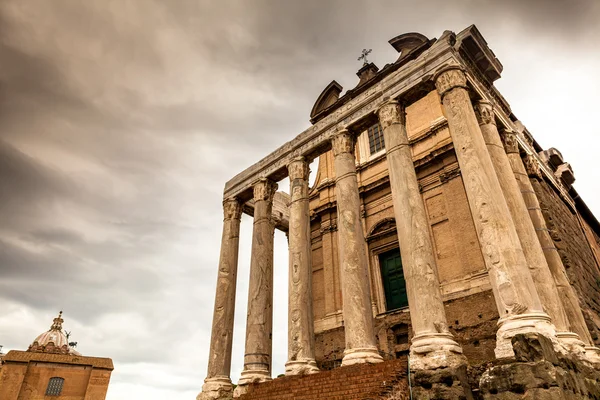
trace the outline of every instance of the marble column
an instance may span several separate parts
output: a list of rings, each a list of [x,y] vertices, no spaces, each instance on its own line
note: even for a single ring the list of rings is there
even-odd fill
[[[230,378],[236,290],[240,226],[242,207],[241,203],[234,198],[223,201],[224,218],[222,238],[213,319],[207,378],[204,382],[201,393],[197,396],[197,400],[221,399],[231,397],[233,392],[233,386]]]
[[[549,316],[543,310],[509,210],[480,130],[467,89],[465,75],[459,66],[449,66],[437,73],[435,77],[436,87],[441,97],[462,176],[469,204],[490,280],[500,317],[495,352],[497,358],[514,358],[511,339],[515,334],[533,332],[540,333],[551,339],[556,337]]]
[[[308,195],[309,189],[308,181],[309,175],[309,166],[303,156],[292,161],[288,166],[291,199],[289,223],[289,278],[288,293],[289,297],[288,322],[288,360],[285,366],[285,375],[300,375],[318,372],[315,360],[315,344],[312,299],[312,253],[310,231],[309,199]]]
[[[397,232],[409,303],[412,328],[414,333],[411,343],[410,369],[435,369],[466,361],[462,356],[462,348],[458,345],[449,331],[440,289],[434,250],[429,230],[429,224],[423,200],[420,192],[405,124],[405,111],[403,106],[395,101],[389,101],[378,109],[378,117],[383,130]]]
[[[508,158],[513,172],[517,181],[546,260],[553,279],[557,288],[558,294],[563,306],[571,332],[575,333],[579,338],[572,337],[572,341],[575,346],[570,346],[575,351],[579,347],[578,338],[584,343],[585,355],[588,360],[596,364],[600,363],[600,349],[595,347],[581,310],[578,298],[568,279],[565,268],[545,221],[538,198],[532,184],[538,185],[542,178],[538,162],[533,155],[527,155],[522,160],[513,132],[504,132],[503,137]]]
[[[342,362],[342,366],[360,363],[374,363],[383,361],[378,352],[374,333],[366,243],[364,236],[361,222],[359,193],[355,163],[355,137],[346,130],[341,130],[332,138],[332,144],[334,159],[335,174],[338,227],[338,243],[346,348]]]
[[[506,201],[530,271],[538,294],[544,310],[549,314],[556,329],[556,336],[569,345],[579,342],[577,335],[571,332],[562,303],[532,222],[518,183],[515,177],[508,157],[507,152],[518,152],[516,138],[506,143],[506,150],[498,132],[492,105],[486,101],[479,101],[475,106],[476,113],[481,131],[500,185]]]
[[[238,397],[246,392],[248,383],[271,381],[272,332],[273,304],[273,259],[274,225],[271,218],[274,195],[277,189],[277,184],[267,179],[261,179],[254,187],[254,216],[249,286],[244,364],[240,379],[233,395]]]

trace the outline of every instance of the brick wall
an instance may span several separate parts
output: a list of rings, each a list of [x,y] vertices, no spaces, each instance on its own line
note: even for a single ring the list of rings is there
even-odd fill
[[[560,197],[547,183],[532,179],[532,183],[541,205],[544,216],[552,237],[558,250],[566,270],[569,280],[577,292],[587,325],[596,344],[600,346],[600,270],[595,260],[592,250],[580,223],[579,218]]]
[[[409,400],[409,394],[407,376],[407,358],[403,358],[376,364],[363,364],[343,367],[306,376],[281,377],[262,384],[251,385],[248,393],[240,398],[240,400],[374,400],[378,399],[397,400]]]

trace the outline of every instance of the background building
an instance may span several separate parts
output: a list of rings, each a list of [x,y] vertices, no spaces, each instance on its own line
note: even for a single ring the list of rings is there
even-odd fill
[[[51,399],[82,400],[105,400],[113,366],[112,359],[83,356],[71,347],[62,328],[63,321],[61,312],[48,331],[41,334],[36,338],[26,351],[12,350],[2,357],[0,372],[0,400],[32,400]]]

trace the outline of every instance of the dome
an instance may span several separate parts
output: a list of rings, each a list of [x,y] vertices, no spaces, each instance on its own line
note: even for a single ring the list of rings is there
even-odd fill
[[[58,317],[54,319],[51,327],[48,331],[41,334],[37,337],[29,347],[27,351],[34,352],[52,353],[59,354],[68,354],[81,355],[79,353],[70,347],[67,336],[62,328],[62,324],[64,321],[62,318],[62,310]]]

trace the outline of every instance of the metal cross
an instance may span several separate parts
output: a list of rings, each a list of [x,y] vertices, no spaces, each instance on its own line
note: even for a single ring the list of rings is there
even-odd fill
[[[372,49],[366,50],[368,49],[363,49],[362,51],[362,55],[356,60],[360,61],[361,59],[365,61],[363,61],[363,66],[367,65],[369,62],[367,59],[368,53],[369,55],[372,51]]]

